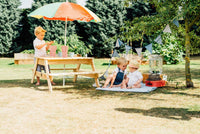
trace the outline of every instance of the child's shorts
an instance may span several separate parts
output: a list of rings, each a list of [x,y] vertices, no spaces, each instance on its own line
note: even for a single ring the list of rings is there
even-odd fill
[[[38,64],[37,67],[36,71],[37,71],[41,72],[43,69],[46,74],[45,66],[43,65]],[[48,64],[49,71],[50,73],[50,66]]]
[[[43,65],[38,64],[36,70],[36,71],[41,72],[43,69],[46,74],[45,66]],[[36,58],[34,56],[34,63],[35,65]],[[49,71],[50,73],[50,66],[48,64]]]

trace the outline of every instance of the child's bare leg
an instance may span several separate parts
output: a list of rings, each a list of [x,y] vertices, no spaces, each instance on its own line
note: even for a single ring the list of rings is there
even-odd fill
[[[122,82],[121,84],[115,85],[112,86],[114,87],[121,87],[122,86]]]
[[[130,88],[141,88],[141,84],[135,84],[131,87],[127,87]]]
[[[54,77],[50,76],[50,80],[52,85],[53,85],[57,84],[53,82],[53,78]]]
[[[112,75],[111,75],[108,77],[107,78],[104,84],[103,88],[106,88],[109,83],[112,79]]]
[[[122,83],[122,87],[120,88],[129,88],[127,86],[129,79],[127,78],[123,80]]]
[[[121,88],[126,88],[126,80],[123,80],[122,85],[121,83]]]
[[[37,77],[37,83],[36,84],[37,86],[40,85],[40,77]]]
[[[52,80],[51,83],[52,85],[56,85],[56,82],[55,84]]]

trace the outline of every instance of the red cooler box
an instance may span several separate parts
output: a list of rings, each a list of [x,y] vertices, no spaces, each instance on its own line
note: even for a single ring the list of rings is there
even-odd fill
[[[161,87],[165,86],[166,82],[165,80],[160,80],[158,81],[145,81],[145,85],[147,86],[154,87]]]

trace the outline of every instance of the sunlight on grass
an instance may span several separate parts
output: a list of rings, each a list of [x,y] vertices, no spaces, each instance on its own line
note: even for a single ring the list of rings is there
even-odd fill
[[[189,110],[187,111],[200,111],[200,105],[196,105],[198,104],[190,106],[189,105]]]

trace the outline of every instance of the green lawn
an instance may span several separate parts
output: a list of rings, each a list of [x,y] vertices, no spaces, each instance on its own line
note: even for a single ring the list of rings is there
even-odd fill
[[[15,65],[14,63],[14,59],[12,58],[1,58],[0,61],[0,73],[1,75],[0,80],[5,80],[24,79],[31,79],[32,74],[31,71],[32,67],[33,69],[33,65]],[[168,86],[175,87],[184,87],[185,85],[185,66],[184,62],[177,65],[163,65],[163,73],[166,74],[167,74],[168,80]],[[195,57],[191,59],[191,64],[190,68],[191,68],[192,79],[194,83],[195,87],[200,87],[200,72],[199,68],[200,64],[200,57]],[[95,59],[94,61],[96,70],[102,74],[104,73],[108,66],[109,60],[110,59]],[[143,73],[148,73],[149,67],[148,65],[141,65],[139,70]],[[115,65],[111,65],[111,66],[109,69],[109,73],[112,73],[112,70],[117,66]],[[83,69],[87,69],[91,67],[88,65],[82,65],[81,68]],[[75,65],[70,65],[71,67]],[[51,67],[55,67],[57,66],[53,66]]]

